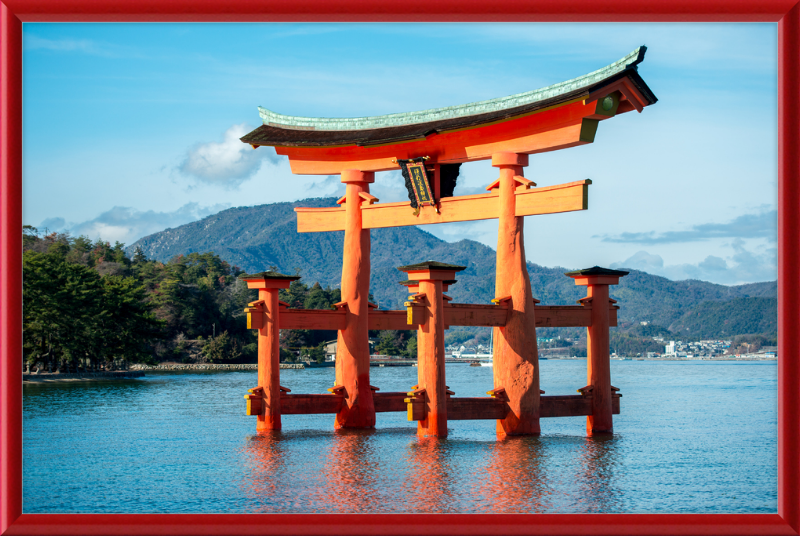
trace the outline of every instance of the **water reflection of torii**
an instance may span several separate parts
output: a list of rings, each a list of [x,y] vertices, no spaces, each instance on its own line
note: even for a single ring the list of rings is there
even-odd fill
[[[587,210],[589,180],[539,188],[522,174],[530,155],[594,142],[599,122],[657,102],[635,67],[644,59],[644,46],[618,61],[587,75],[538,90],[489,101],[412,113],[345,119],[289,117],[260,108],[263,125],[240,139],[254,147],[273,146],[278,154],[288,156],[293,174],[339,174],[347,192],[335,208],[296,208],[299,232],[345,231],[341,302],[334,311],[295,310],[278,301],[278,288],[286,288],[296,278],[268,271],[243,277],[251,288],[259,288],[259,300],[247,308],[249,328],[259,329],[259,386],[248,395],[248,414],[258,415],[258,429],[281,429],[281,414],[336,413],[335,428],[372,428],[378,411],[408,411],[409,420],[417,420],[419,435],[447,436],[447,419],[496,419],[499,436],[540,433],[539,418],[586,415],[589,434],[612,432],[612,413],[619,413],[619,396],[610,383],[608,327],[616,324],[616,308],[607,288],[628,273],[595,267],[566,274],[589,290],[578,306],[539,306],[532,297],[523,243],[523,216]],[[382,311],[368,302],[370,271],[370,229],[498,218],[499,222],[494,305],[454,304],[444,293],[464,267],[429,261],[402,267],[411,295],[404,311]],[[297,395],[279,385],[278,329],[338,329],[335,384],[329,395]],[[455,398],[444,382],[444,328],[455,326],[492,326],[494,387],[487,398]],[[588,385],[572,396],[541,396],[535,327],[588,327]],[[370,384],[368,330],[412,328],[418,329],[418,383],[410,393],[381,393]],[[451,196],[460,163],[490,159],[501,175],[481,195]],[[403,167],[415,211],[405,203],[382,203],[368,192],[375,173]]]

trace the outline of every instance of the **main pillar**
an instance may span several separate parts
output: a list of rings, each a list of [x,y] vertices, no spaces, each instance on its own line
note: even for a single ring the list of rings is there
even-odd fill
[[[354,170],[344,170],[341,175],[341,181],[346,184],[345,208],[346,214],[341,291],[341,300],[347,303],[346,328],[338,332],[336,360],[336,385],[345,387],[346,395],[345,402],[335,420],[335,428],[373,428],[376,422],[374,405],[369,377],[370,358],[368,334],[368,304],[370,273],[370,231],[362,226],[361,204],[365,201],[363,194],[369,194],[369,184],[374,182],[374,173]]]
[[[248,327],[254,327],[258,329],[257,353],[258,357],[258,385],[263,391],[261,409],[257,416],[257,431],[268,430],[281,430],[281,422],[279,360],[280,356],[279,343],[279,288],[289,288],[292,281],[300,279],[300,276],[292,276],[269,271],[241,277],[251,289],[258,289],[259,300],[251,304],[252,308],[246,310],[248,315]]]
[[[574,278],[576,285],[587,285],[587,299],[591,299],[591,324],[587,329],[587,384],[592,387],[592,414],[587,417],[587,434],[592,435],[613,433],[612,404],[612,394],[610,374],[609,333],[610,324],[609,311],[612,304],[609,295],[609,285],[619,284],[619,278],[630,272],[595,267],[588,269],[565,273],[570,277]]]
[[[452,284],[456,272],[467,267],[440,263],[432,261],[397,268],[408,273],[409,280],[418,281],[418,293],[414,300],[424,308],[424,321],[419,327],[417,333],[418,373],[418,390],[425,390],[424,395],[426,406],[425,419],[418,421],[418,436],[434,436],[442,438],[447,437],[447,388],[445,379],[444,306],[443,284]]]
[[[499,223],[496,274],[496,299],[511,299],[512,312],[505,326],[494,328],[493,370],[494,376],[494,388],[504,388],[510,410],[506,418],[497,421],[497,436],[536,434],[540,433],[540,411],[539,370],[534,308],[524,249],[523,226],[523,217],[516,215],[515,193],[517,188],[526,189],[531,183],[523,178],[523,167],[528,165],[528,155],[503,152],[492,155],[492,165],[500,170],[500,179],[486,189],[499,188]]]

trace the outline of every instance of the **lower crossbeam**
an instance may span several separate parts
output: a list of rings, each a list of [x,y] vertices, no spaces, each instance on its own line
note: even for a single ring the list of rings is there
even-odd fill
[[[470,398],[464,397],[449,397],[447,401],[447,420],[463,420],[504,419],[509,411],[509,407],[505,401],[499,398],[481,397]],[[592,396],[574,395],[565,395],[561,396],[540,396],[540,418],[556,417],[587,416],[592,414]],[[407,407],[409,420],[425,420],[427,401],[419,399],[409,399]],[[612,414],[620,414],[620,397],[616,394],[612,399]]]
[[[503,399],[487,397],[448,397],[447,402],[447,420],[487,420],[504,419],[509,411],[507,403]],[[345,397],[337,394],[290,394],[282,393],[281,398],[281,415],[310,414],[335,414],[340,411]],[[540,396],[540,418],[580,416],[588,416],[592,414],[592,397],[580,395]],[[373,401],[376,412],[408,412],[409,421],[424,420],[427,409],[427,402],[420,398],[410,400],[405,392],[389,392],[383,393],[373,392]],[[248,416],[260,413],[261,399],[253,395],[247,395],[255,400],[248,400]],[[612,414],[620,414],[620,395],[614,394],[612,398]]]

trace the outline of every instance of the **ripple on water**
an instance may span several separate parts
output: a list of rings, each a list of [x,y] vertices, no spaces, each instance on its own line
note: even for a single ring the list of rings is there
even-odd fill
[[[418,438],[404,413],[379,414],[376,431],[334,431],[330,415],[284,416],[282,431],[256,435],[254,418],[244,416],[243,394],[256,383],[256,372],[150,374],[139,380],[25,385],[24,392],[23,440],[23,499],[25,512],[531,512],[775,512],[777,503],[776,364],[613,361],[612,380],[622,391],[622,414],[615,417],[615,436],[601,439],[585,438],[585,418],[542,419],[542,436],[496,440],[494,421],[450,421],[448,439]],[[570,394],[585,383],[585,361],[541,361],[541,383],[548,395]],[[492,368],[447,365],[448,383],[458,396],[483,396],[492,386]],[[297,392],[324,392],[333,382],[331,369],[281,370],[281,383]],[[416,382],[416,367],[373,368],[371,383],[386,391],[405,391]]]

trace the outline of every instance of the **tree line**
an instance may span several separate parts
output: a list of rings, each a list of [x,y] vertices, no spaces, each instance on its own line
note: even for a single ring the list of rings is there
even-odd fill
[[[138,247],[131,259],[126,256],[123,244],[72,236],[67,233],[43,233],[31,226],[24,226],[23,234],[23,365],[27,371],[66,372],[112,370],[133,363],[155,364],[162,362],[254,363],[257,359],[257,332],[246,328],[245,306],[257,298],[257,291],[249,289],[239,277],[245,272],[211,252],[179,255],[165,263],[148,259]],[[324,360],[324,343],[336,338],[336,331],[281,330],[281,360]],[[327,309],[341,300],[340,290],[296,281],[280,292],[280,298],[294,308]],[[375,351],[405,356],[412,338],[411,351],[416,354],[415,339],[406,332],[373,332],[378,339]]]

